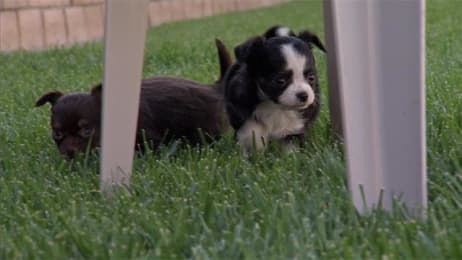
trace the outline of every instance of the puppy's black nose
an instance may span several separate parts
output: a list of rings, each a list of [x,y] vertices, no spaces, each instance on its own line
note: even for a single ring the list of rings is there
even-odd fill
[[[307,101],[308,97],[308,93],[304,91],[300,92],[299,91],[296,95],[297,98],[302,102],[303,102]]]
[[[66,151],[65,156],[67,159],[73,159],[75,155],[75,151],[71,150],[67,150],[69,151]]]
[[[63,155],[68,159],[73,159],[75,157],[76,153],[77,152],[75,148],[71,147],[66,147],[62,152]]]

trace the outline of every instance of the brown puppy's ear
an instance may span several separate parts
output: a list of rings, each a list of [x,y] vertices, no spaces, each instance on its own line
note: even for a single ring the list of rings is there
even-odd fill
[[[229,67],[231,67],[232,63],[232,59],[226,47],[223,43],[222,41],[217,38],[215,40],[215,44],[216,46],[219,59],[220,67],[220,76],[217,82],[221,82],[223,79]]]
[[[236,56],[237,61],[242,62],[246,62],[248,59],[250,54],[257,49],[262,46],[265,40],[264,38],[260,36],[256,36],[251,38],[245,42],[239,45],[234,48],[235,58]]]
[[[326,53],[327,52],[323,44],[320,40],[317,35],[307,30],[303,31],[302,31],[298,34],[298,38],[309,44],[311,46],[313,44],[319,48],[321,50]]]
[[[100,83],[92,87],[91,91],[91,95],[99,100],[101,100],[102,96],[102,84]]]
[[[45,94],[36,101],[35,106],[38,107],[43,105],[48,102],[53,106],[58,99],[60,97],[64,94],[63,93],[59,91],[52,91]]]

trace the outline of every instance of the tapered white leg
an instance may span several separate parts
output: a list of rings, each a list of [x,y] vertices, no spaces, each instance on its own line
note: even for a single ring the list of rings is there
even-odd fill
[[[106,0],[105,49],[103,92],[102,137],[101,180],[101,191],[107,191],[114,186],[124,186],[129,184],[133,160],[135,135],[138,111],[144,49],[148,17],[148,0]]]
[[[336,61],[336,51],[335,44],[337,41],[335,37],[337,36],[333,33],[334,28],[335,18],[332,13],[333,11],[332,4],[332,0],[324,0],[324,23],[326,43],[326,47],[328,51],[327,56],[327,62],[328,66],[327,71],[328,87],[328,99],[330,119],[332,130],[334,134],[341,138],[343,137],[342,119],[340,101],[339,76],[338,65]]]
[[[381,191],[383,191],[382,205],[389,210],[392,206],[392,197],[398,197],[411,209],[426,208],[425,110],[424,75],[424,38],[425,0],[325,0],[326,18],[330,23],[326,23],[327,43],[333,49],[328,49],[329,62],[328,66],[336,66],[338,84],[330,87],[338,87],[343,120],[342,124],[345,139],[349,185],[355,205],[361,212],[377,205]],[[365,204],[359,187],[363,187],[365,198]]]

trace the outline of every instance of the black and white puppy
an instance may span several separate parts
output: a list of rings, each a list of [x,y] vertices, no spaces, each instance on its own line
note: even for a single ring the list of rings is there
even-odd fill
[[[314,57],[312,51],[312,44],[318,46],[321,50],[325,50],[319,38],[314,34],[308,31],[304,31],[296,35],[289,29],[283,29],[279,26],[270,28],[264,35],[252,38],[235,48],[237,62],[229,69],[224,81],[226,109],[238,143],[248,152],[253,148],[261,151],[270,141],[282,141],[290,151],[294,146],[294,141],[301,144],[304,139],[306,130],[314,121],[319,111],[319,88]]]

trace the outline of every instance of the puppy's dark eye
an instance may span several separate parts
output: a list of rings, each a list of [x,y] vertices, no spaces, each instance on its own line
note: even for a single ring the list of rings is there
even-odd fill
[[[309,70],[305,71],[304,72],[304,77],[310,82],[316,81],[315,80],[316,78],[313,72]]]
[[[277,85],[282,86],[286,85],[287,82],[286,79],[281,77],[282,78],[276,78],[274,81]]]
[[[54,140],[59,141],[63,139],[64,137],[64,133],[62,131],[56,130],[52,132],[52,136]]]
[[[80,131],[80,135],[83,137],[87,138],[91,136],[94,132],[94,129],[92,128],[82,128]]]

